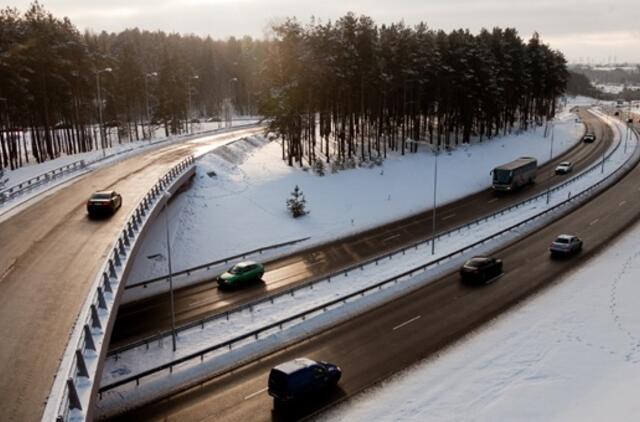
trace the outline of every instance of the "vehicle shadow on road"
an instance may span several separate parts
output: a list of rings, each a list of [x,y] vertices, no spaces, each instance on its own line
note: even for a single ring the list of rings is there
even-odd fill
[[[331,404],[342,400],[347,397],[347,393],[339,386],[323,393],[317,393],[312,398],[292,405],[280,406],[274,405],[271,412],[271,420],[275,422],[282,422],[297,421],[308,418],[312,416],[317,416],[324,408],[328,408]]]

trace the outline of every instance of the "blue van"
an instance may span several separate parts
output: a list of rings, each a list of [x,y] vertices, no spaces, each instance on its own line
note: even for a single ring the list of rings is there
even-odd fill
[[[298,402],[303,399],[312,398],[315,394],[320,393],[336,385],[341,377],[342,371],[338,366],[326,362],[316,361],[306,358],[298,358],[279,365],[273,368],[270,373],[268,383],[268,394],[273,397],[276,405],[288,404]]]

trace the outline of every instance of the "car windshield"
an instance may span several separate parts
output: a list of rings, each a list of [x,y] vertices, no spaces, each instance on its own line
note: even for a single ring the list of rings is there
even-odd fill
[[[568,162],[562,162],[561,161],[560,166],[566,167],[570,166],[570,163]]]
[[[473,258],[468,261],[467,262],[465,265],[471,267],[478,267],[483,265],[487,262],[487,258]]]
[[[245,267],[243,266],[238,265],[234,265],[228,272],[232,274],[239,274],[243,272]]]
[[[567,238],[557,238],[555,242],[558,243],[564,244],[568,244],[569,243],[569,239]]]
[[[511,183],[512,171],[508,170],[497,169],[495,170],[494,171],[494,182],[504,184]]]
[[[111,193],[94,193],[91,197],[91,199],[105,200],[111,198]]]

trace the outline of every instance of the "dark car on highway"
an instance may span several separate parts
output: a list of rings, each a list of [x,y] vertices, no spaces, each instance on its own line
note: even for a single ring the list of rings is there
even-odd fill
[[[595,141],[596,139],[595,135],[592,133],[587,133],[583,136],[582,141],[586,143],[591,143]]]
[[[461,279],[466,282],[485,283],[494,279],[502,274],[503,270],[503,261],[494,257],[478,256],[470,259],[471,260],[466,261],[460,271]]]
[[[299,404],[303,401],[313,401],[316,395],[320,394],[335,386],[341,378],[342,372],[341,368],[334,364],[305,358],[299,358],[281,364],[273,368],[270,372],[268,380],[268,394],[274,398],[274,405],[277,407],[288,405]]]
[[[583,246],[583,241],[575,235],[562,234],[557,237],[551,244],[549,248],[550,253],[552,257],[557,256],[567,256],[572,255],[581,251]]]
[[[122,205],[122,198],[120,194],[113,190],[108,191],[101,191],[93,193],[87,202],[87,212],[91,218],[113,215]]]
[[[220,288],[230,288],[239,286],[251,281],[255,281],[259,280],[263,277],[265,270],[262,264],[252,261],[245,261],[236,264],[217,278],[217,282]]]

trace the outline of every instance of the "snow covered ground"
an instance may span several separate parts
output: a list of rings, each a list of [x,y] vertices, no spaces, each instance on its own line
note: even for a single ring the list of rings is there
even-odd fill
[[[413,367],[320,417],[321,421],[353,421],[357,420],[400,421],[633,421],[640,415],[640,403],[636,397],[640,387],[640,282],[640,224],[636,226],[621,238],[587,263],[535,297],[493,321],[490,326],[468,336],[437,357]]]
[[[334,277],[331,282],[323,281],[312,288],[297,291],[295,296],[283,295],[273,301],[254,306],[250,311],[240,311],[198,327],[181,332],[178,338],[178,351],[172,352],[169,339],[136,348],[107,359],[102,378],[102,386],[201,350],[214,344],[221,343],[244,333],[284,319],[292,315],[325,303],[425,263],[425,256],[432,258],[437,258],[491,235],[510,225],[515,224],[556,205],[567,198],[567,192],[577,193],[614,171],[628,159],[637,144],[633,139],[627,151],[622,147],[617,148],[608,161],[604,175],[600,173],[598,164],[594,170],[551,195],[550,202],[547,206],[544,196],[528,205],[520,207],[487,222],[452,234],[438,241],[437,255],[430,257],[428,244],[400,255],[391,260],[382,261],[352,272],[348,277]],[[139,388],[132,384],[107,394],[101,402],[105,409],[116,409],[123,405],[121,398],[125,397],[131,402],[148,399],[150,395],[157,394],[222,368],[231,362],[235,362],[295,339],[309,332],[319,325],[330,324],[354,312],[360,312],[373,304],[381,302],[432,280],[439,274],[458,265],[463,256],[458,256],[456,260],[449,260],[424,272],[417,272],[397,285],[391,284],[385,289],[358,301],[333,309],[328,312],[295,324],[284,331],[275,330],[270,336],[261,335],[261,341],[245,341],[240,345],[234,345],[233,353],[224,349],[207,355],[204,363],[197,362],[174,370],[172,375],[159,373],[156,377],[144,381]],[[480,247],[485,249],[497,247],[500,243],[519,235],[517,230],[507,236],[495,240]],[[546,222],[539,220],[528,230],[532,230]],[[620,132],[615,130],[617,143],[621,141]]]
[[[434,155],[421,146],[419,153],[402,156],[391,153],[382,166],[342,171],[334,175],[329,171],[323,177],[288,166],[281,158],[281,146],[276,142],[266,143],[257,137],[243,142],[236,142],[199,159],[196,178],[190,190],[177,198],[170,206],[171,245],[174,271],[178,271],[269,245],[307,237],[311,239],[296,246],[300,248],[342,237],[431,208],[433,203],[433,177]],[[544,128],[539,127],[534,130],[461,147],[438,156],[438,206],[489,187],[491,183],[490,171],[494,167],[524,155],[537,157],[540,164],[549,160],[551,136],[544,137]],[[134,264],[128,282],[132,283],[167,274],[165,230],[163,224],[156,224],[149,232]],[[553,155],[557,156],[575,144],[583,134],[584,126],[576,122],[574,113],[562,112],[555,123]],[[305,194],[309,215],[292,220],[284,204],[297,184]]]

